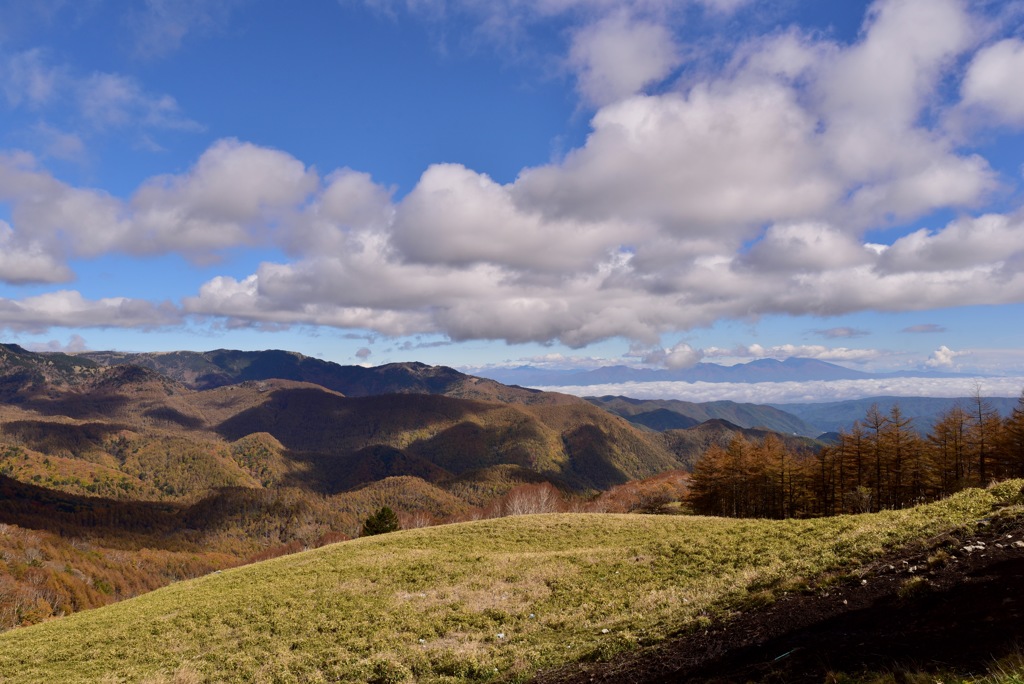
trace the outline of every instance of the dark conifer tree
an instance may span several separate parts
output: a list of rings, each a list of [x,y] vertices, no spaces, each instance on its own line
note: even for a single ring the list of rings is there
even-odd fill
[[[397,515],[391,508],[384,506],[372,515],[364,522],[360,536],[369,536],[396,531],[400,529],[400,523]]]

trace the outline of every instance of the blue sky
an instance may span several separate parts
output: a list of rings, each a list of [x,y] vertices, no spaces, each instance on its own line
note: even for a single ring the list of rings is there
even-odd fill
[[[955,0],[809,1],[669,0],[362,0],[152,0],[141,2],[0,1],[0,338],[39,349],[289,349],[347,364],[416,360],[473,369],[494,365],[594,366],[624,363],[656,367],[805,355],[864,369],[933,369],[1024,376],[1024,75],[1024,3]]]

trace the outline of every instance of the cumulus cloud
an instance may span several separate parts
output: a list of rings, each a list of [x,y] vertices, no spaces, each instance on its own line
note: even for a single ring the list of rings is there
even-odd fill
[[[961,0],[879,0],[869,8],[864,38],[850,49],[836,52],[833,61],[825,67],[831,79],[816,84],[831,118],[849,125],[870,122],[887,132],[912,128],[924,102],[933,97],[934,87],[946,67],[978,40],[977,22]],[[864,163],[866,154],[878,151],[871,149],[858,156],[852,163]]]
[[[657,365],[673,370],[683,369],[693,367],[704,358],[704,350],[694,349],[688,344],[681,342],[671,348],[661,348],[648,351],[641,356],[642,362],[649,365]]]
[[[20,241],[9,224],[0,219],[0,281],[12,284],[43,283],[55,283],[66,282],[73,277],[69,268],[57,260],[37,243]]]
[[[282,236],[282,244],[289,252],[297,254],[331,254],[347,249],[347,236],[354,231],[387,232],[395,215],[391,197],[392,191],[375,183],[370,175],[345,168],[328,175],[324,180],[322,189],[314,197],[302,214],[289,223],[289,229]]]
[[[806,224],[772,225],[741,261],[755,270],[790,273],[797,272],[819,272],[866,264],[872,261],[873,253],[852,236],[826,224]]]
[[[10,203],[15,237],[23,243],[36,245],[54,259],[76,256],[90,257],[115,251],[137,254],[179,253],[204,261],[214,257],[217,250],[240,245],[268,242],[265,236],[281,214],[296,211],[318,184],[316,175],[299,162],[285,153],[231,140],[222,140],[211,146],[191,169],[182,175],[156,177],[146,182],[127,203],[99,190],[75,188],[53,177],[39,166],[38,161],[28,154],[0,155],[0,199]],[[55,271],[67,274],[63,266]]]
[[[1024,41],[1010,38],[981,49],[974,57],[962,82],[961,91],[964,105],[982,110],[1002,123],[1018,126],[1024,125],[1024,90],[1020,86],[1020,74],[1024,72]]]
[[[618,221],[593,222],[571,218],[548,218],[541,212],[517,205],[509,187],[499,185],[485,175],[476,173],[460,165],[448,164],[429,167],[413,190],[398,206],[392,233],[393,243],[406,259],[422,263],[465,266],[477,263],[497,264],[521,271],[544,270],[566,273],[590,268],[625,241],[637,240],[646,232],[640,227]]]
[[[585,99],[598,106],[617,101],[634,94],[650,84],[664,79],[680,61],[679,52],[671,33],[665,26],[652,22],[632,19],[624,10],[575,32],[568,59],[570,65],[577,74],[578,88]]]
[[[750,236],[753,228],[767,221],[795,219],[821,212],[838,200],[842,188],[830,177],[814,147],[815,118],[798,105],[795,93],[782,85],[769,83],[747,86],[732,84],[694,87],[689,93],[669,93],[657,96],[639,96],[601,109],[592,121],[593,130],[585,145],[566,156],[564,163],[523,171],[515,187],[517,201],[556,216],[576,216],[598,221],[612,218],[655,222],[676,237],[713,236],[729,246]]]
[[[89,350],[89,346],[84,338],[77,334],[71,335],[66,344],[54,339],[44,343],[32,343],[25,346],[31,351],[44,352],[57,352],[72,353],[81,352]]]
[[[53,327],[84,328],[154,328],[181,323],[180,310],[168,303],[154,303],[142,300],[119,297],[88,300],[75,290],[62,290],[16,300],[0,298],[0,330],[31,333],[42,333]]]
[[[995,188],[995,177],[985,160],[975,155],[959,155],[950,139],[920,123],[922,112],[936,100],[938,84],[959,57],[979,41],[978,21],[969,13],[967,5],[957,0],[882,0],[871,5],[862,40],[847,49],[834,49],[812,69],[812,91],[819,98],[818,107],[826,127],[823,137],[831,161],[852,184],[847,207],[852,220],[866,223],[910,217],[943,204],[970,205]]]
[[[318,181],[315,174],[294,158],[282,152],[232,140],[221,140],[204,152],[194,167],[182,175],[158,177],[147,182],[133,196],[130,205],[132,229],[124,236],[130,250],[138,252],[162,252],[179,251],[200,253],[260,241],[260,233],[270,227],[281,214],[296,209],[317,187]]]
[[[653,347],[666,335],[731,319],[777,314],[830,316],[865,310],[900,311],[1024,301],[1024,228],[1017,213],[968,215],[995,186],[995,174],[984,159],[965,151],[941,129],[942,89],[984,60],[984,37],[968,5],[954,0],[883,0],[873,5],[860,36],[848,46],[793,30],[747,43],[726,65],[659,92],[642,93],[645,83],[663,78],[676,62],[664,29],[672,3],[539,0],[528,7],[532,14],[578,12],[584,27],[574,32],[581,70],[601,71],[592,47],[610,39],[629,57],[645,35],[659,59],[623,63],[624,75],[606,83],[586,141],[561,160],[526,169],[505,185],[460,164],[433,164],[404,198],[359,170],[343,169],[323,176],[285,152],[234,140],[216,141],[183,173],[152,178],[126,199],[63,183],[24,153],[0,156],[0,199],[10,206],[10,223],[1,233],[0,280],[24,283],[43,270],[66,280],[69,261],[117,252],[139,255],[177,253],[205,264],[239,246],[277,247],[280,252],[248,273],[214,276],[181,303],[185,313],[245,326],[312,324],[365,329],[388,335],[433,334],[456,340],[559,341],[574,347],[619,336]],[[94,109],[96,120],[113,127],[124,110],[130,118],[174,121],[174,107],[115,78],[103,78],[108,93]],[[944,226],[922,228],[887,244],[865,232],[904,218],[922,219],[939,209],[962,215]],[[791,345],[757,352],[855,362],[874,358],[878,351]],[[697,362],[701,351],[680,345],[659,351],[658,363],[678,367]]]
[[[957,357],[964,356],[967,352],[957,352],[944,345],[934,351],[926,362],[926,366],[933,368],[952,368]]]
[[[965,270],[980,264],[1002,264],[1024,253],[1024,223],[1020,216],[990,215],[973,218],[958,219],[939,231],[921,229],[899,239],[880,256],[879,267],[882,271],[893,273],[906,272]]]

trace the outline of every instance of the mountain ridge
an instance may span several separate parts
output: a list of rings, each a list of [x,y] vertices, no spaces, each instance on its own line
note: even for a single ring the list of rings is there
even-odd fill
[[[560,487],[577,491],[598,490],[679,467],[679,462],[658,439],[651,439],[629,422],[576,397],[506,386],[445,367],[412,362],[374,367],[344,366],[278,350],[146,353],[94,352],[73,355],[36,353],[8,345],[0,358],[0,408],[9,407],[0,432],[74,460],[86,455],[95,461],[94,478],[129,466],[111,460],[109,441],[126,430],[143,436],[148,460],[156,459],[161,448],[188,454],[198,471],[216,475],[211,485],[252,485],[259,480],[222,453],[229,445],[257,432],[271,435],[285,450],[271,460],[283,482],[305,486],[316,479],[318,489],[332,494],[384,477],[414,475],[436,484],[455,479],[469,471],[508,465],[535,471]],[[178,472],[160,475],[158,490],[175,496],[201,487],[201,483]],[[132,478],[173,467],[146,462]],[[55,427],[55,420],[90,421],[90,429],[74,424]],[[156,480],[138,480],[134,485],[148,491]],[[80,462],[73,470],[89,469]]]
[[[957,405],[968,407],[977,399],[973,397],[946,398],[938,397],[872,396],[868,397],[830,402],[800,403],[772,403],[767,405],[792,415],[824,432],[836,432],[850,429],[855,421],[862,421],[869,408],[875,403],[882,412],[887,412],[894,405],[899,405],[904,417],[912,419],[915,429],[927,430],[945,413]],[[982,397],[983,401],[1006,418],[1018,404],[1018,398],[996,397]]]
[[[816,359],[797,357],[790,357],[784,360],[766,358],[729,366],[703,362],[686,369],[664,369],[636,368],[624,365],[608,366],[590,370],[552,370],[526,366],[504,369],[480,369],[475,371],[478,375],[504,383],[538,387],[585,386],[631,382],[734,382],[738,383],[804,381],[822,381],[919,377],[944,378],[967,377],[963,374],[939,371],[901,371],[876,373],[856,370]]]
[[[587,397],[588,401],[629,421],[659,431],[670,429],[684,429],[696,426],[712,419],[724,419],[742,428],[768,430],[785,434],[793,434],[809,437],[816,437],[824,431],[783,410],[772,406],[723,400],[710,402],[691,402],[679,400],[663,399],[658,400],[636,399],[619,395],[606,395],[601,397]]]

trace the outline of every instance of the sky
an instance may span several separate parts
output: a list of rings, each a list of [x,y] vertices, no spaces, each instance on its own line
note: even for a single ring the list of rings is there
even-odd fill
[[[470,370],[519,365],[570,368],[621,364],[672,368],[801,355],[866,370],[939,370],[1020,378],[1024,369],[1024,2],[1001,0],[777,0],[308,0],[298,4],[269,0],[0,0],[0,339],[38,350],[287,349],[341,363],[375,364],[415,360]]]

